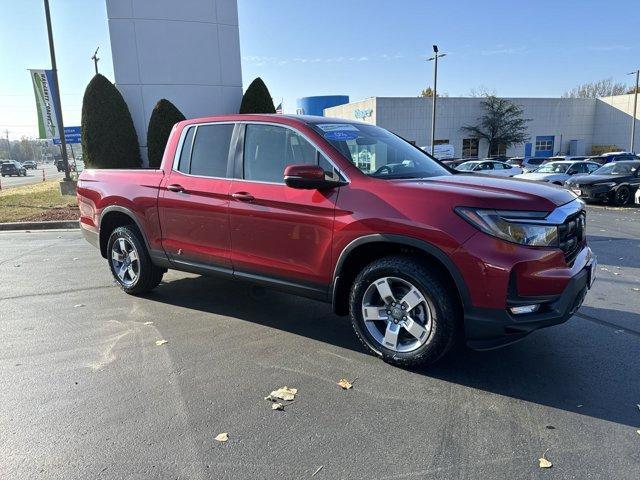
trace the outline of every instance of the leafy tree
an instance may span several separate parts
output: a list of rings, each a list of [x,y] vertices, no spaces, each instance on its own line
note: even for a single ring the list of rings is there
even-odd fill
[[[429,85],[428,87],[422,90],[418,97],[425,97],[432,98],[433,96],[433,90]],[[437,93],[437,97],[448,97],[448,93]]]
[[[239,113],[244,114],[258,113],[263,114],[275,114],[275,108],[273,104],[272,98],[267,87],[261,78],[259,77],[255,78],[245,92],[243,96]]]
[[[585,83],[565,92],[562,96],[562,98],[596,98],[613,95],[620,95],[626,93],[629,87],[623,83],[615,83],[612,78],[608,78],[593,82]]]
[[[477,138],[488,140],[488,147],[487,156],[490,156],[493,147],[502,144],[507,148],[512,145],[522,143],[529,139],[527,132],[527,123],[532,120],[523,118],[523,108],[509,100],[490,95],[484,98],[481,102],[484,113],[478,120],[477,125],[464,125],[462,129]]]
[[[85,91],[83,99],[81,125],[81,138],[85,164],[91,168],[140,168],[141,162],[138,139],[129,110],[121,94],[107,78],[100,74],[96,74],[89,83]]]
[[[151,168],[159,168],[170,133],[174,125],[179,122],[185,120],[185,116],[169,100],[161,99],[156,105],[153,110],[150,119],[147,132],[148,161]]]

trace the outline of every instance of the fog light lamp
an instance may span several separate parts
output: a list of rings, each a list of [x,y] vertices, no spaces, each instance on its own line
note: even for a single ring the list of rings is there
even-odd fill
[[[509,309],[512,313],[517,315],[531,313],[535,312],[539,309],[540,305],[539,304],[536,304],[532,305],[527,305],[514,307],[510,307]]]

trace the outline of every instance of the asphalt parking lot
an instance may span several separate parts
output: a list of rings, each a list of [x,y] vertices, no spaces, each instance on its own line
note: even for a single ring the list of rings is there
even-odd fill
[[[0,233],[0,384],[0,479],[158,478],[277,479],[307,478],[328,479],[539,479],[640,479],[640,315],[640,209],[589,208],[589,238],[600,264],[597,281],[580,312],[565,324],[537,332],[519,343],[493,352],[464,352],[427,370],[405,371],[363,353],[346,319],[334,316],[327,305],[287,295],[170,271],[161,287],[143,299],[127,296],[114,285],[105,262],[77,231]],[[274,411],[264,397],[272,390],[285,385],[299,389],[296,401],[283,411]],[[344,392],[335,383],[342,378],[355,380],[353,389]],[[541,471],[537,462],[544,452],[554,467]],[[228,443],[215,442],[215,435],[228,431]]]

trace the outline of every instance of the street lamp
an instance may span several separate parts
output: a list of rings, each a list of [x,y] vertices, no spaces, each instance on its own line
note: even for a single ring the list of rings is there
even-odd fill
[[[432,101],[432,111],[431,134],[431,155],[434,155],[435,131],[436,114],[437,84],[437,78],[438,58],[446,56],[446,53],[439,54],[438,45],[433,45],[434,56],[427,59],[427,61],[434,61],[434,83],[432,94],[433,94]]]
[[[635,73],[636,78],[634,94],[634,104],[632,118],[630,152],[634,152],[635,140],[635,132],[636,120],[637,108],[638,92],[640,81],[640,68],[634,72],[631,72],[627,75],[634,75]]]

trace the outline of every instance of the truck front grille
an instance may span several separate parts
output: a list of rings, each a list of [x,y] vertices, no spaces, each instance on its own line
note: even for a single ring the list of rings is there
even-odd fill
[[[572,263],[585,242],[586,224],[586,215],[584,211],[581,211],[569,217],[568,217],[564,223],[558,226],[558,230],[559,248],[563,251],[565,259],[569,265]]]

